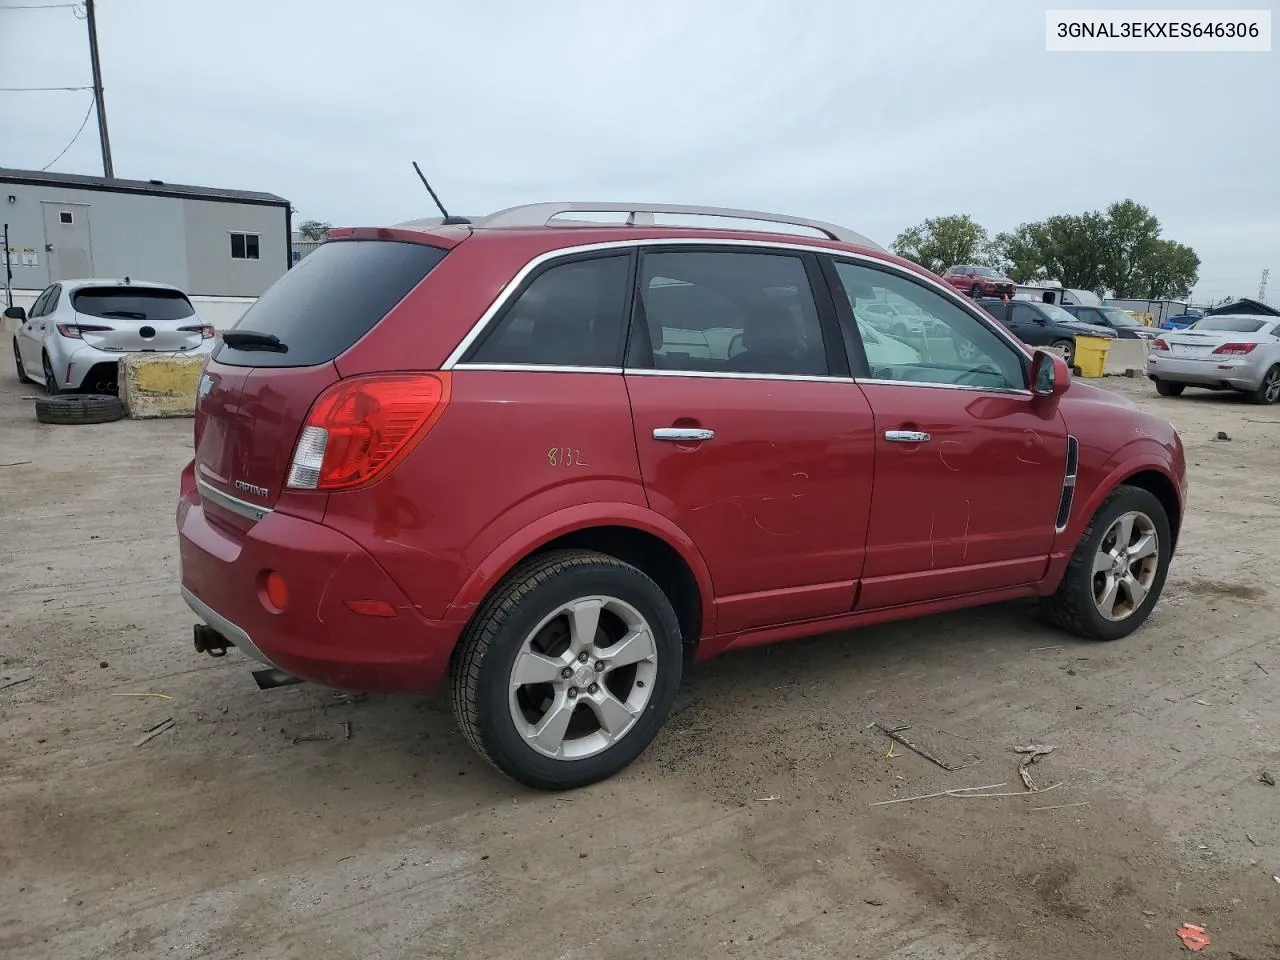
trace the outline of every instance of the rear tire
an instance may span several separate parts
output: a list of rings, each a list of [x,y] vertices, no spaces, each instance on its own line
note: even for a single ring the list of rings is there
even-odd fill
[[[39,423],[68,425],[79,424],[100,424],[120,420],[124,414],[122,403],[118,397],[99,395],[63,395],[36,399],[36,416]]]
[[[59,394],[59,388],[51,362],[47,352],[42,352],[42,370],[44,378],[44,386],[46,393],[50,396],[54,396]]]
[[[1252,403],[1267,405],[1273,404],[1280,400],[1280,364],[1275,364],[1267,371],[1259,387],[1255,390],[1247,394]]]
[[[1159,395],[1165,397],[1179,397],[1184,391],[1186,385],[1179,383],[1173,383],[1157,379],[1155,383],[1156,390]]]
[[[1168,517],[1160,501],[1145,489],[1122,484],[1103,502],[1085,529],[1055,594],[1043,600],[1045,612],[1058,627],[1094,641],[1112,641],[1129,635],[1145,622],[1163,590],[1172,554],[1172,535]]]
[[[19,382],[24,383],[36,383],[27,374],[21,358],[18,341],[15,336],[12,344],[14,355],[16,371]]]
[[[980,285],[974,284],[970,291],[970,295],[972,299],[977,300],[982,296],[982,289]]]
[[[452,667],[452,698],[456,720],[473,748],[503,774],[542,791],[574,789],[608,778],[629,765],[647,747],[665,721],[679,688],[683,665],[682,633],[673,607],[658,585],[640,570],[607,555],[589,551],[553,551],[530,559],[517,567],[491,592],[462,636]]]

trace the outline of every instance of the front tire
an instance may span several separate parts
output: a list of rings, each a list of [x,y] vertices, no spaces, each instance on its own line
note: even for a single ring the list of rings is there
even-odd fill
[[[1167,514],[1159,499],[1145,489],[1122,484],[1103,502],[1084,531],[1055,594],[1043,601],[1050,619],[1059,627],[1094,641],[1112,641],[1128,635],[1143,625],[1162,593],[1172,555],[1172,532]]]
[[[1255,390],[1248,393],[1249,400],[1257,404],[1270,405],[1280,401],[1280,364],[1275,364],[1267,371],[1259,387]]]
[[[676,696],[684,666],[681,629],[672,604],[656,583],[640,570],[607,555],[589,551],[555,551],[532,558],[516,568],[494,589],[465,631],[451,671],[454,713],[465,737],[483,758],[509,777],[537,789],[557,791],[581,787],[610,777],[634,761],[660,730]]]
[[[1179,397],[1184,391],[1186,385],[1179,383],[1173,383],[1157,379],[1155,383],[1156,390],[1159,395],[1165,397]]]
[[[980,285],[974,284],[970,291],[971,298],[975,300],[979,299],[982,295],[982,289]]]
[[[1075,340],[1061,339],[1050,344],[1053,348],[1061,351],[1065,361],[1069,367],[1073,366]]]

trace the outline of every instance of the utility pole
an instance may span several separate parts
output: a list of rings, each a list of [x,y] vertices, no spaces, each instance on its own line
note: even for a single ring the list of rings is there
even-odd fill
[[[1258,293],[1258,301],[1264,301],[1269,277],[1269,268],[1265,268],[1262,272],[1260,282]]]
[[[98,46],[94,0],[85,0],[86,16],[88,30],[94,93],[101,147],[104,176],[108,178],[114,177],[107,123],[105,115],[104,99]]]
[[[3,252],[5,264],[5,276],[6,280],[5,284],[7,307],[13,307],[12,290],[12,273],[9,250],[9,226],[7,222],[3,224]]]

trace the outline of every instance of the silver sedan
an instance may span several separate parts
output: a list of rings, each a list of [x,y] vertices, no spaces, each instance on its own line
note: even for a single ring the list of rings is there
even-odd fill
[[[1179,396],[1187,386],[1244,392],[1256,403],[1273,404],[1280,400],[1280,318],[1254,315],[1207,315],[1187,329],[1162,332],[1151,344],[1146,372],[1161,396]]]

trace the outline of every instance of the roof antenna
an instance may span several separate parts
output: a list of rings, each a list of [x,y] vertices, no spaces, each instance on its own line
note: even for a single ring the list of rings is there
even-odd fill
[[[449,215],[425,176],[416,161],[412,161],[413,167],[442,215],[444,225],[468,225],[472,222],[465,217]]]

